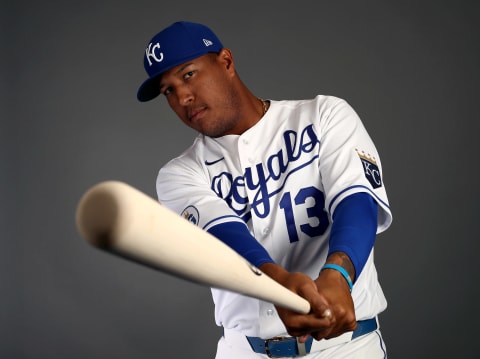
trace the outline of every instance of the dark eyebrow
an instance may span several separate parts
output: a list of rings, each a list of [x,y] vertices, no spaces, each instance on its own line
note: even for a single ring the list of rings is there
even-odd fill
[[[190,63],[186,63],[174,73],[173,72],[173,76],[176,76],[183,71],[189,66],[193,64],[193,62],[188,62]],[[160,83],[159,88],[160,90],[160,92],[165,85],[161,82],[162,81],[160,77]]]
[[[181,72],[186,68],[190,66],[191,65],[193,65],[193,63],[187,63],[185,64],[178,70],[174,73],[175,76],[179,74]]]

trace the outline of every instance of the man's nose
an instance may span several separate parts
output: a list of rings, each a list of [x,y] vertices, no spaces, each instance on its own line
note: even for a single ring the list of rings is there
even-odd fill
[[[186,106],[193,102],[194,97],[192,92],[190,88],[187,86],[181,86],[183,87],[177,89],[177,93],[179,104],[183,106]]]

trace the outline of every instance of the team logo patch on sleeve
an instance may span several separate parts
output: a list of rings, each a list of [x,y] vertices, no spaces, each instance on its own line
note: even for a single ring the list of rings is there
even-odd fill
[[[182,211],[181,215],[182,217],[196,225],[198,225],[199,219],[199,213],[197,209],[193,206],[188,206]]]
[[[371,156],[363,151],[356,150],[356,151],[362,163],[364,171],[365,176],[370,183],[374,189],[378,188],[382,186],[382,181],[380,171],[377,163],[375,157]]]

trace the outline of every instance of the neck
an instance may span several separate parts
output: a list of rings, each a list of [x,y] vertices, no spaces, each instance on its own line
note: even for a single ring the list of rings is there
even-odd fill
[[[240,135],[247,130],[255,125],[265,114],[268,109],[269,105],[268,101],[264,101],[255,95],[245,86],[241,80],[237,77],[236,91],[235,91],[238,97],[238,104],[237,102],[239,119],[242,124],[241,126],[242,130],[236,134]]]

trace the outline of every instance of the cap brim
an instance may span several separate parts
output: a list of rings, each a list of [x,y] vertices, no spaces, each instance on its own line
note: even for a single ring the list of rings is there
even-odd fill
[[[143,82],[143,83],[140,87],[137,93],[137,99],[141,102],[146,102],[151,100],[157,97],[160,93],[158,81],[161,75],[161,74],[158,75],[150,78]]]

